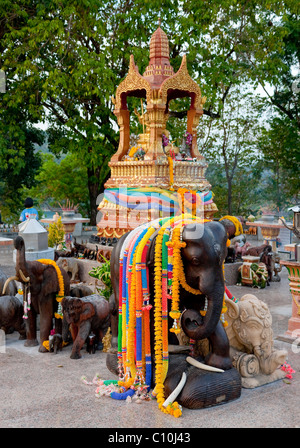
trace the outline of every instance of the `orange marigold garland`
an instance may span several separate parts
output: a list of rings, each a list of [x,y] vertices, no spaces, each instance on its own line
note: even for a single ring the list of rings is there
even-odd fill
[[[55,268],[58,280],[59,286],[59,290],[56,299],[58,303],[58,310],[56,314],[55,312],[55,317],[61,319],[63,318],[61,303],[60,303],[62,300],[64,296],[64,281],[63,276],[60,269],[56,263],[55,261],[48,259],[40,259],[36,261],[38,261],[43,264],[50,265],[51,265]]]
[[[167,245],[173,248],[173,267],[172,290],[172,304],[170,314],[170,316],[174,319],[173,326],[170,331],[178,334],[180,331],[179,320],[181,313],[179,309],[179,305],[180,273],[180,264],[179,260],[181,260],[181,248],[185,247],[185,243],[180,241],[180,234],[181,230],[180,227],[176,227],[173,231],[172,241],[168,241]]]

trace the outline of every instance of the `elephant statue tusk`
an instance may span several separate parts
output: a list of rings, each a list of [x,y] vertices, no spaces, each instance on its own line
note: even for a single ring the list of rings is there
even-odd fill
[[[25,276],[21,269],[19,269],[19,273],[21,278],[24,283],[28,283],[30,279],[30,277],[25,277]]]
[[[10,282],[10,281],[14,280],[18,281],[18,277],[14,276],[10,277],[5,281],[4,287],[3,285],[2,295],[4,295],[7,287]]]
[[[200,369],[201,369],[214,372],[218,372],[223,373],[224,371],[225,370],[221,369],[211,366],[205,364],[200,362],[193,358],[189,356],[186,359],[187,362],[192,365]]]
[[[184,373],[183,371],[182,376],[180,381],[174,390],[165,401],[163,404],[163,407],[167,407],[168,405],[173,403],[173,402],[177,397],[180,393],[184,386],[186,382],[187,377],[185,371]]]

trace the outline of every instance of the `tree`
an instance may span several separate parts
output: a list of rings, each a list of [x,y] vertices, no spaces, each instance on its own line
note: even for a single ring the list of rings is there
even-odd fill
[[[78,211],[85,215],[90,214],[87,184],[87,176],[86,169],[81,165],[79,157],[76,154],[70,153],[58,159],[51,153],[42,154],[42,164],[39,172],[35,179],[37,184],[27,192],[28,194],[38,199],[40,203],[47,202],[50,206],[55,206],[67,199],[76,206],[78,204]]]
[[[278,211],[287,208],[288,206],[299,202],[300,182],[300,155],[299,151],[300,143],[300,137],[299,132],[288,117],[283,118],[274,116],[270,119],[268,128],[264,129],[258,143],[260,149],[263,155],[264,164],[269,173],[266,180],[265,195],[269,202],[274,204]]]
[[[279,54],[280,64],[277,76],[271,85],[273,92],[270,93],[268,88],[265,82],[260,81],[263,88],[269,100],[269,104],[273,110],[277,112],[277,117],[281,116],[284,124],[290,122],[289,127],[294,126],[299,132],[300,124],[300,53],[299,45],[300,35],[300,27],[299,16],[300,12],[299,3],[295,4],[290,0],[286,13],[282,18],[281,26],[284,31],[283,44],[283,51]]]
[[[198,5],[188,0],[181,1],[169,0],[165,2],[137,0],[56,0],[50,1],[18,0],[12,3],[5,0],[0,6],[0,19],[3,26],[0,36],[2,51],[1,63],[11,83],[10,100],[16,104],[24,102],[33,119],[48,120],[50,149],[55,153],[66,152],[77,153],[87,173],[91,215],[91,225],[96,223],[96,200],[109,174],[108,161],[117,148],[118,136],[111,98],[120,82],[128,71],[130,56],[132,52],[142,74],[147,65],[149,56],[148,47],[150,37],[157,27],[159,16],[162,20],[162,26],[169,38],[171,62],[175,70],[179,68],[183,53],[187,53],[189,72],[198,82],[208,99],[204,112],[209,117],[220,118],[230,92],[234,86],[249,82],[257,84],[259,80],[272,82],[283,63],[278,54],[282,49],[287,31],[277,19],[283,15],[286,2],[271,0],[256,1],[252,0],[205,0]],[[181,116],[181,111],[173,110],[174,116]],[[272,18],[274,25],[268,25]]]
[[[0,201],[3,217],[6,222],[13,222],[18,221],[25,197],[24,188],[29,188],[35,184],[35,175],[38,171],[41,163],[40,157],[35,149],[37,145],[42,145],[44,141],[44,133],[33,125],[37,122],[37,116],[29,106],[28,98],[30,94],[26,89],[15,77],[15,71],[13,67],[6,65],[5,70],[1,70],[0,101]],[[4,66],[4,61],[7,49],[6,36],[11,33],[11,27],[19,31],[26,23],[22,16],[20,7],[5,1],[1,3],[0,28],[0,66]]]
[[[44,134],[39,130],[27,124],[23,121],[21,111],[19,111],[3,108],[0,113],[1,117],[0,126],[0,202],[4,221],[9,222],[13,222],[18,221],[25,197],[26,193],[24,189],[32,187],[36,183],[35,176],[39,169],[41,162],[40,156],[36,151],[36,145],[41,145],[44,140]],[[19,115],[19,121],[16,119]]]
[[[213,120],[210,116],[203,124],[199,147],[205,156],[208,163],[211,167],[208,171],[208,178],[212,184],[215,195],[215,201],[221,212],[225,212],[225,201],[223,196],[225,195],[227,204],[227,214],[238,213],[250,207],[248,198],[255,196],[257,183],[261,172],[259,168],[260,158],[256,148],[256,135],[260,133],[259,113],[260,105],[251,93],[236,89],[228,95],[227,104],[223,109],[221,119]]]

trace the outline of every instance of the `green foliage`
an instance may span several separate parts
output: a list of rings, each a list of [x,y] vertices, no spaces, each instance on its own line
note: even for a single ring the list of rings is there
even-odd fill
[[[38,171],[41,164],[40,156],[35,149],[35,145],[43,142],[44,136],[42,132],[23,122],[21,116],[19,122],[15,122],[11,117],[13,112],[2,109],[0,112],[1,117],[0,124],[0,202],[2,209],[2,216],[5,222],[18,222],[20,213],[23,208],[24,199],[26,198],[26,189],[34,185],[36,182],[35,176]]]
[[[259,122],[260,104],[252,94],[236,88],[228,96],[226,105],[219,120],[214,120],[210,117],[203,121],[199,141],[199,148],[206,158],[209,166],[207,177],[211,184],[220,215],[247,213],[253,212],[257,200],[258,184],[261,174],[261,159],[256,147],[256,139],[260,132],[261,123]]]
[[[101,257],[104,259],[104,263],[97,267],[93,267],[91,271],[88,272],[91,277],[99,279],[104,285],[104,288],[97,288],[100,294],[102,294],[108,301],[113,292],[113,289],[111,280],[110,267],[110,261],[108,260],[103,256]]]
[[[42,164],[39,172],[35,179],[37,185],[29,191],[29,195],[38,199],[40,203],[46,202],[50,205],[57,206],[58,202],[63,202],[67,197],[73,204],[79,204],[79,212],[85,215],[89,213],[89,203],[87,183],[87,174],[85,169],[76,153],[70,153],[58,159],[51,153],[41,154]]]
[[[264,159],[264,165],[268,171],[268,176],[266,176],[264,193],[267,200],[275,204],[277,210],[285,209],[294,204],[299,202],[300,182],[300,154],[299,150],[300,144],[300,139],[299,132],[290,120],[286,117],[272,117],[269,122],[269,128],[262,130],[262,135],[258,143]]]

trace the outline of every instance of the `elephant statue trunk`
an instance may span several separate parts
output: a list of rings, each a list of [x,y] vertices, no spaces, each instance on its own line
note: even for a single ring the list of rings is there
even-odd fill
[[[253,351],[258,359],[261,372],[266,375],[269,375],[275,371],[280,365],[284,364],[287,355],[286,350],[274,350],[270,353],[265,353],[261,346],[254,346]]]
[[[227,237],[225,231],[219,227],[211,225],[204,228],[198,239],[195,239],[195,231],[199,231],[196,226],[186,226],[183,232],[183,238],[186,243],[186,247],[182,249],[182,256],[188,261],[185,268],[186,282],[195,287],[202,293],[201,299],[191,306],[188,302],[181,319],[181,326],[186,335],[192,339],[197,340],[209,338],[215,330],[218,324],[222,312],[225,286],[224,287],[223,264],[226,252],[226,245]],[[202,249],[202,240],[209,239],[211,243],[206,247]]]
[[[219,321],[222,310],[222,298],[224,294],[224,286],[222,289],[221,284],[218,291],[205,296],[207,301],[207,309],[204,316],[200,311],[193,309],[188,309],[183,312],[181,319],[181,326],[186,335],[190,338],[194,340],[198,340],[202,339],[209,338],[212,333],[215,329]]]

